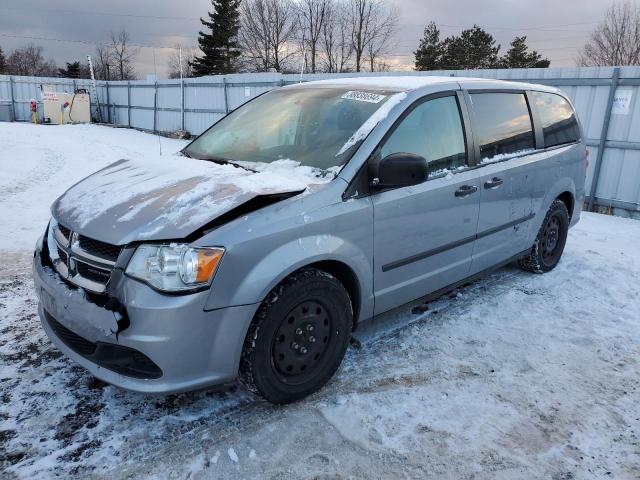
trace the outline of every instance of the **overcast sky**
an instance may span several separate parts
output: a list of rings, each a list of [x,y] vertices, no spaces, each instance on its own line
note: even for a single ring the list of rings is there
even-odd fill
[[[42,0],[2,0],[0,7],[0,45],[6,53],[16,47],[32,42],[44,46],[45,57],[52,58],[61,66],[68,61],[83,60],[96,49],[92,44],[105,42],[110,31],[124,27],[131,33],[132,41],[140,45],[156,47],[156,61],[158,77],[166,76],[169,49],[161,48],[178,44],[197,45],[197,32],[201,27],[198,17],[206,15],[211,0],[111,0],[107,2],[95,0],[58,0],[54,2]],[[444,36],[458,34],[462,28],[478,24],[490,32],[503,47],[502,53],[515,35],[527,34],[529,45],[551,60],[551,66],[572,66],[578,49],[582,46],[589,33],[601,19],[610,0],[398,0],[393,2],[401,13],[397,43],[388,59],[395,69],[410,68],[413,63],[413,54],[426,23],[432,20],[439,24]],[[136,69],[140,78],[154,72],[153,48],[140,48]]]

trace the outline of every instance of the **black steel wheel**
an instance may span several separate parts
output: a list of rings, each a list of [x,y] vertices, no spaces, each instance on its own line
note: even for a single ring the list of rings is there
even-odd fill
[[[550,271],[558,264],[564,250],[566,242],[570,220],[566,205],[560,200],[555,200],[549,209],[544,219],[530,253],[519,261],[520,266],[525,270],[537,273],[542,273]]]
[[[274,403],[289,403],[300,399],[320,389],[333,375],[338,368],[346,351],[353,324],[353,316],[350,298],[341,283],[333,276],[317,269],[307,268],[290,276],[273,290],[262,304],[247,333],[240,365],[240,379],[250,389]]]
[[[330,338],[332,338],[333,322],[330,311],[320,302],[315,299],[301,302],[286,315],[286,321],[282,322],[273,340],[273,363],[283,382],[290,384],[298,384],[303,383],[313,376],[318,368],[322,368],[322,364],[326,359],[327,353],[330,349]]]

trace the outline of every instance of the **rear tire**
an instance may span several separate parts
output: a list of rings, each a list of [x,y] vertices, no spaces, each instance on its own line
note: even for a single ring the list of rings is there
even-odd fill
[[[530,253],[518,261],[520,267],[524,270],[536,273],[544,273],[552,270],[559,262],[565,246],[570,222],[568,211],[566,205],[560,200],[556,199],[551,205],[543,221]]]
[[[291,275],[271,291],[258,310],[246,336],[240,363],[240,380],[251,390],[273,403],[282,404],[293,402],[303,398],[323,387],[334,374],[340,365],[347,349],[353,324],[352,306],[347,292],[338,280],[326,272],[312,268],[306,268]]]

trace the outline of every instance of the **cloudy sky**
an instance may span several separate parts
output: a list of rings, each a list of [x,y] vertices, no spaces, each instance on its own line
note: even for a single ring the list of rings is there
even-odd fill
[[[199,17],[205,15],[211,0],[111,0],[107,2],[95,0],[3,0],[0,4],[0,45],[5,52],[30,42],[42,45],[46,57],[52,58],[61,66],[67,61],[82,60],[94,51],[96,43],[105,42],[110,31],[124,27],[131,33],[132,41],[141,46],[137,59],[136,70],[141,78],[154,72],[154,45],[158,76],[162,77],[167,73],[166,64],[170,50],[166,48],[177,44],[196,45],[197,33],[200,27]],[[413,62],[412,52],[416,47],[425,24],[432,20],[439,24],[444,36],[456,34],[462,29],[477,24],[488,30],[505,49],[514,36],[526,34],[530,45],[552,61],[551,66],[573,66],[577,50],[582,46],[589,33],[601,19],[611,0],[397,0],[392,2],[398,8],[400,15],[400,26],[396,43],[388,60],[397,69],[409,69]]]

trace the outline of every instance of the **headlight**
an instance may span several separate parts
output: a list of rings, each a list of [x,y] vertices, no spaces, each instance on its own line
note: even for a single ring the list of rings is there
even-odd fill
[[[196,248],[183,244],[156,245],[150,244],[143,244],[137,248],[126,269],[126,274],[143,281],[160,290],[170,292],[190,290],[210,284],[224,253],[224,248]]]

